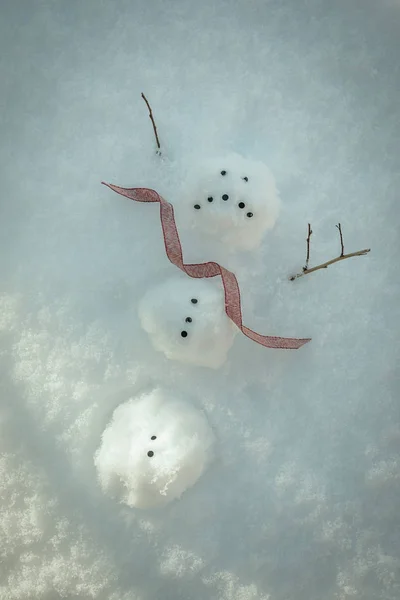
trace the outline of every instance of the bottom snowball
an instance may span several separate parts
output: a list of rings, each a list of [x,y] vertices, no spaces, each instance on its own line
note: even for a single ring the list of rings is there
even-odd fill
[[[117,407],[110,422],[103,433],[101,443],[94,460],[102,490],[130,506],[144,509],[163,505],[181,496],[183,492],[194,484],[205,470],[213,456],[214,435],[203,413],[177,398],[173,394],[160,389],[155,389]]]

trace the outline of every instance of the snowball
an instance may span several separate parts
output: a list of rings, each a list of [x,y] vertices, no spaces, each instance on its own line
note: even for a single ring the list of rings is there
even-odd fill
[[[222,285],[215,281],[174,277],[151,289],[144,297],[139,306],[139,316],[143,327],[150,337],[155,348],[165,354],[169,359],[212,368],[219,368],[226,359],[227,353],[232,344],[237,328],[227,316],[224,309],[225,303]]]
[[[236,153],[221,158],[205,160],[189,170],[189,174],[182,188],[180,208],[184,213],[183,223],[187,222],[191,226],[217,237],[232,249],[253,249],[259,245],[266,231],[274,226],[278,216],[280,203],[273,176],[267,167],[262,162],[245,159]]]
[[[213,453],[214,435],[203,413],[177,398],[175,394],[161,389],[154,389],[117,407],[110,422],[103,433],[101,445],[95,456],[95,463],[102,489],[129,506],[145,509],[166,504],[174,499],[179,498],[183,492],[194,484],[202,474],[211,460]]]

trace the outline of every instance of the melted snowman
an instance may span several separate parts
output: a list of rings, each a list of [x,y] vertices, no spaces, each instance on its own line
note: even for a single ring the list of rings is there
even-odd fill
[[[182,222],[189,222],[191,226],[196,228],[219,239],[231,249],[251,250],[259,246],[267,230],[273,228],[278,217],[280,204],[278,194],[272,174],[262,162],[248,160],[237,154],[232,154],[227,157],[204,161],[191,170],[182,189],[180,208],[183,214]]]
[[[112,419],[103,433],[102,442],[95,456],[95,463],[102,490],[130,506],[145,509],[163,505],[181,496],[183,492],[193,485],[206,469],[213,456],[214,435],[203,413],[175,397],[175,395],[161,389],[155,389],[121,405],[114,411]]]
[[[165,354],[167,358],[199,366],[203,366],[218,369],[224,362],[238,330],[225,313],[225,302],[222,286],[214,281],[176,276],[151,289],[142,300],[139,306],[139,315],[142,326],[149,335],[154,347]]]

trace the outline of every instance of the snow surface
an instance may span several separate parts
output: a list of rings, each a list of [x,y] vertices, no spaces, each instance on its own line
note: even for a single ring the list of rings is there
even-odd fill
[[[115,409],[112,420],[103,432],[101,445],[95,456],[95,463],[102,487],[105,491],[130,506],[145,509],[163,505],[177,498],[197,481],[211,461],[213,454],[214,436],[203,414],[188,403],[178,399],[173,391],[157,388],[132,398]]]
[[[190,364],[218,369],[224,363],[238,329],[226,314],[222,280],[196,279],[190,278],[184,274],[169,278],[165,281],[150,288],[139,303],[139,318],[144,329],[149,335],[155,348],[165,354],[168,358]]]
[[[0,7],[0,170],[0,274],[1,464],[0,600],[112,599],[118,600],[398,600],[400,593],[399,253],[400,123],[400,4],[391,0],[202,0],[78,1],[2,0]],[[256,253],[232,253],[192,244],[190,232],[181,234],[186,260],[218,260],[236,272],[243,294],[244,324],[264,334],[314,338],[299,351],[269,351],[238,334],[225,364],[217,371],[169,360],[151,346],[137,315],[138,301],[153,284],[177,273],[165,257],[157,206],[132,203],[100,185],[101,180],[127,186],[149,186],[173,202],[182,180],[181,164],[233,152],[266,164],[274,174],[282,201],[280,217]],[[158,511],[136,511],[106,496],[98,483],[93,457],[115,408],[150,385],[170,387],[186,402],[204,411],[216,437],[215,461],[188,492]],[[372,247],[370,255],[348,260],[290,283],[287,277],[304,266],[307,223],[312,223],[311,266],[335,256],[340,252],[337,223],[342,223],[346,252]],[[141,91],[150,99],[161,139],[164,157],[156,156],[153,134]]]

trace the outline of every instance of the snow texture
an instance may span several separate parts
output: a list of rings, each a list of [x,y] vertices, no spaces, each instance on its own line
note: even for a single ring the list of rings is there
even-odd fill
[[[150,0],[1,0],[0,11],[0,600],[399,600],[400,594],[400,301],[400,105],[400,3],[396,0]],[[237,275],[242,294],[244,324],[262,334],[313,338],[303,349],[288,352],[265,349],[239,334],[219,370],[171,360],[154,349],[138,317],[139,302],[150,288],[180,273],[166,258],[157,206],[132,202],[99,185],[102,180],[126,187],[151,187],[176,206],[185,261],[217,260]],[[130,507],[102,491],[94,458],[115,410],[147,390],[166,388],[205,416],[216,438],[214,461],[197,482],[178,499],[151,511]],[[233,153],[269,166],[282,202],[278,220],[253,251],[234,251],[215,236],[192,229],[180,213],[180,194],[189,171],[206,158],[227,157]],[[305,265],[307,224],[312,224],[310,267],[339,255],[338,222],[342,225],[346,253],[371,247],[369,255],[346,260],[292,282],[287,278]],[[151,103],[162,147],[159,157],[142,91]]]
[[[226,156],[199,160],[189,167],[189,174],[184,178],[180,193],[180,202],[177,207],[182,211],[181,222],[215,237],[231,250],[251,250],[259,246],[266,232],[274,226],[278,217],[280,203],[274,179],[266,165],[259,161],[246,159],[233,153]]]
[[[213,452],[214,436],[203,414],[178,398],[173,393],[160,389],[155,389],[119,406],[114,412],[112,420],[103,433],[101,446],[96,454],[95,462],[103,489],[130,506],[145,509],[163,505],[181,496],[183,492],[196,482],[211,461]]]
[[[217,369],[224,363],[238,329],[227,316],[225,312],[225,303],[223,290],[221,282],[199,279],[192,279],[186,276],[181,277],[173,277],[149,290],[139,304],[139,315],[143,328],[149,335],[155,348],[163,353],[170,359],[201,366]]]

